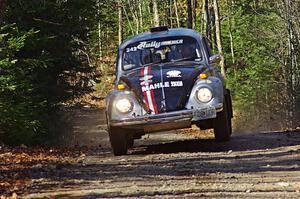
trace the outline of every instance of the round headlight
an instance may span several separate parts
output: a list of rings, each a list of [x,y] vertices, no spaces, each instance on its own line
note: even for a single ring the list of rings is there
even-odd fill
[[[130,113],[128,112],[132,111],[133,106],[132,102],[129,99],[125,98],[121,98],[123,99],[118,99],[115,104],[116,109],[120,112],[123,113]]]
[[[201,102],[206,103],[210,101],[212,99],[213,95],[210,89],[206,88],[200,88],[197,92],[197,99]]]

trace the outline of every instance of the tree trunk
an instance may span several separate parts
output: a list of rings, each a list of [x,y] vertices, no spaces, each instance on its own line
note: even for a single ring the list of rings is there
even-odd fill
[[[143,6],[144,8],[143,4],[143,0],[139,0],[139,4],[138,2],[139,6],[139,19],[141,32],[145,31],[144,30],[144,26],[143,28],[144,25],[143,22],[144,24],[143,19]]]
[[[196,29],[196,23],[197,15],[196,11],[197,5],[197,0],[192,0],[193,15],[193,29]]]
[[[163,12],[162,15],[163,13],[162,21],[160,23],[164,25],[162,26],[166,26],[167,25],[167,21],[169,17],[168,17],[166,13],[166,9],[167,5],[166,5],[168,1],[162,1],[160,5],[161,9],[162,7]]]
[[[187,10],[188,16],[187,27],[190,29],[194,28],[193,27],[193,13],[192,4],[192,0],[187,0]]]
[[[149,15],[151,15],[153,11],[152,7],[153,9],[152,1],[148,1],[147,8],[147,15],[151,16]],[[153,27],[154,25],[153,26],[154,22],[154,17],[150,17],[150,26]]]
[[[100,0],[98,0],[97,6],[98,22],[98,41],[99,55],[99,59],[102,60],[103,53],[102,50],[102,33],[100,15]]]
[[[216,39],[218,51],[221,57],[220,66],[221,64],[221,72],[224,77],[226,77],[225,66],[225,62],[223,50],[221,36],[221,26],[219,13],[219,9],[218,0],[213,0],[213,4],[216,24]]]
[[[204,23],[205,35],[207,38],[210,46],[212,49],[212,45],[211,30],[211,21],[209,5],[209,0],[203,0],[204,17]]]
[[[230,46],[232,60],[232,64],[235,65],[235,61],[234,48],[234,43],[232,31],[232,25],[233,21],[232,16],[232,12],[231,8],[233,4],[233,0],[231,3],[231,5],[228,0],[226,0],[227,5],[228,9],[228,25],[229,29],[228,32],[229,30]],[[234,72],[236,76],[236,68],[234,65]]]
[[[122,5],[120,0],[119,0],[118,5],[118,15],[119,13],[118,18],[119,16],[118,27],[119,27],[118,30],[118,37],[119,45],[122,43],[123,39],[123,22],[122,9]]]
[[[288,57],[287,66],[289,69],[288,71],[290,72],[288,80],[289,84],[288,88],[289,102],[289,118],[288,118],[290,127],[293,127],[296,119],[295,115],[296,105],[296,91],[297,93],[296,86],[297,88],[296,81],[296,72],[297,74],[295,55],[294,39],[294,35],[293,26],[294,26],[293,22],[293,18],[295,18],[293,10],[293,6],[291,0],[285,0],[287,16],[286,15],[286,20],[288,35]]]
[[[212,42],[213,45],[211,46],[213,50],[217,47],[217,41],[216,26],[216,19],[214,7],[214,3],[213,1],[211,6],[209,6],[210,19],[211,21],[210,28],[210,34]]]
[[[207,18],[206,20],[205,5],[205,1],[207,0],[203,0],[201,4],[201,11],[202,9],[201,16],[201,32],[204,36],[206,32],[206,22]]]
[[[170,27],[173,28],[173,18],[172,5],[172,0],[170,0],[169,3],[169,9],[170,23]]]
[[[174,6],[176,18],[177,25],[178,29],[180,27],[180,23],[178,13],[177,1],[175,0],[174,1]]]
[[[152,0],[153,2],[153,6],[154,20],[154,26],[156,27],[160,26],[160,23],[158,9],[157,0]]]
[[[226,2],[228,9],[228,24],[229,30],[230,46],[231,55],[232,59],[232,63],[234,68],[234,74],[236,78],[237,69],[235,65],[235,60],[234,47],[233,30],[232,32],[233,28],[232,28],[234,21],[234,17],[232,15],[232,9],[231,9],[234,4],[234,2],[235,1],[231,0],[231,2],[228,0],[226,0]]]

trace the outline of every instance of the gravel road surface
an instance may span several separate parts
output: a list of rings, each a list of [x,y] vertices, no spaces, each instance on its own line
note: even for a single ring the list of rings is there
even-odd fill
[[[112,155],[107,135],[103,111],[87,109],[85,110],[76,110],[71,114],[74,116],[73,129],[65,136],[71,139],[65,139],[65,145],[88,145],[95,149],[92,153],[83,154],[72,162],[53,166],[35,173],[29,193],[28,198],[177,198],[199,198],[203,197],[210,198],[300,198],[300,132],[255,132],[244,134],[236,132],[228,143],[217,143],[209,136],[194,136],[194,133],[185,133],[173,131],[147,135],[135,143],[134,148],[130,150],[128,155],[116,157]],[[195,131],[195,128],[187,131]]]

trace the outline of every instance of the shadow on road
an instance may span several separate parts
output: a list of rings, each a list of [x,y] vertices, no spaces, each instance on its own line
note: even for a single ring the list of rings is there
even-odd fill
[[[144,145],[138,146],[132,149],[130,155],[152,154],[158,154],[163,153],[163,154],[183,152],[223,152],[231,150],[234,151],[243,151],[260,150],[271,149],[284,146],[289,146],[298,145],[300,142],[300,132],[285,132],[287,133],[279,132],[259,132],[261,133],[243,134],[233,136],[229,142],[222,143],[218,143],[213,139],[206,139],[204,140],[198,139],[179,141],[159,144],[149,145]]]

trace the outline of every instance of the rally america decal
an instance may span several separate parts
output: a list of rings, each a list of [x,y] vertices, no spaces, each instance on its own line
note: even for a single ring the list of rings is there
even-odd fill
[[[130,47],[131,48],[126,48],[126,52],[128,53],[129,52],[134,52],[138,50],[141,50],[149,48],[160,48],[161,46],[165,46],[174,45],[183,44],[183,40],[182,39],[180,40],[172,40],[159,42],[155,41],[146,41],[140,42],[138,46]]]
[[[147,66],[141,69],[141,78],[139,79],[140,81],[141,88],[143,95],[145,104],[146,104],[147,109],[151,111],[151,114],[157,114],[158,112],[157,105],[155,100],[154,91],[157,89],[171,88],[178,87],[183,87],[183,81],[170,81],[158,82],[154,83],[152,79],[153,77],[151,74],[151,66]],[[178,75],[179,70],[177,73],[176,71],[176,76],[179,77],[180,73]]]

